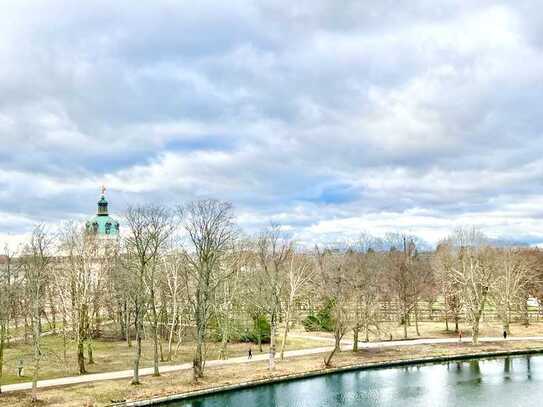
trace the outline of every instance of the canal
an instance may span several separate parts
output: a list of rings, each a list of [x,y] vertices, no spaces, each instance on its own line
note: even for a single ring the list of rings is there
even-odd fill
[[[480,360],[472,360],[402,367],[354,371],[280,383],[221,393],[167,404],[168,407],[270,407],[274,406],[289,407],[318,407],[355,406],[359,407],[396,406],[406,407],[413,406],[453,406],[464,407],[491,406],[496,407],[543,406],[543,356],[532,355]]]

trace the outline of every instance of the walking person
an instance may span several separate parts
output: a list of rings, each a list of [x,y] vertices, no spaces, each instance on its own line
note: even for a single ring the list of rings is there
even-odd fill
[[[24,358],[21,357],[17,358],[16,366],[17,372],[17,377],[23,377],[24,375],[24,366],[23,359]]]
[[[503,332],[503,336],[504,340],[507,339],[507,332],[505,329]]]
[[[252,359],[252,351],[251,347],[249,347],[248,354],[248,359]]]

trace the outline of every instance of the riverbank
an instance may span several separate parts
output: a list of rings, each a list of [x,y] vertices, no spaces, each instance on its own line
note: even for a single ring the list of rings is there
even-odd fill
[[[211,388],[149,399],[141,400],[130,400],[122,402],[114,403],[110,407],[138,407],[158,405],[171,402],[192,399],[225,392],[245,389],[265,385],[295,380],[306,379],[336,373],[384,368],[389,368],[405,366],[458,361],[467,360],[504,357],[509,356],[517,356],[543,353],[543,347],[534,349],[495,351],[482,352],[475,354],[445,355],[441,356],[423,357],[408,359],[389,360],[380,362],[361,363],[337,367],[325,368],[312,371],[282,375],[273,377]]]
[[[251,386],[276,381],[319,375],[344,370],[403,364],[414,362],[419,363],[459,358],[486,357],[527,352],[543,352],[543,343],[539,341],[501,341],[486,343],[476,346],[467,343],[457,344],[433,344],[364,349],[356,353],[345,351],[337,355],[334,359],[332,369],[323,369],[323,354],[296,357],[277,362],[277,369],[271,374],[267,369],[267,362],[257,361],[240,368],[239,364],[210,367],[206,370],[206,377],[197,384],[191,383],[191,371],[183,371],[164,374],[160,377],[147,377],[141,386],[129,386],[126,380],[107,381],[39,390],[42,405],[75,406],[102,406],[116,404],[112,401],[126,401],[115,405],[148,405],[149,400],[157,402],[173,395],[195,395],[244,386]],[[0,398],[0,404],[15,406],[23,406],[30,405],[28,391],[3,394]]]

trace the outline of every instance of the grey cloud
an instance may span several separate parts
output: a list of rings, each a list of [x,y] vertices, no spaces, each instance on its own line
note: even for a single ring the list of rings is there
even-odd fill
[[[150,195],[164,203],[209,196],[232,200],[245,224],[254,228],[272,219],[288,224],[301,236],[320,223],[387,212],[408,217],[413,209],[428,209],[429,220],[420,227],[425,232],[435,223],[472,214],[492,219],[492,212],[501,211],[514,215],[506,206],[540,197],[543,117],[540,101],[543,61],[537,3],[525,1],[513,6],[507,2],[414,1],[402,6],[390,1],[374,2],[313,0],[298,2],[156,2],[151,6],[127,1],[78,4],[64,1],[8,3],[0,19],[0,184],[6,192],[0,195],[0,209],[33,220],[44,217],[82,216],[94,208],[95,185],[109,180],[120,212],[127,202],[145,201]],[[539,222],[541,214],[525,208],[521,214]],[[530,243],[538,238],[535,232],[524,233]]]

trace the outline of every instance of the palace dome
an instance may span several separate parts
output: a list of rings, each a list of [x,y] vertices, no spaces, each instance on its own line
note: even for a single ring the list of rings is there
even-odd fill
[[[117,237],[119,234],[119,222],[110,216],[108,212],[108,201],[105,195],[105,188],[102,188],[102,193],[97,205],[97,214],[92,218],[87,221],[85,225],[87,233],[95,234],[101,237]]]

